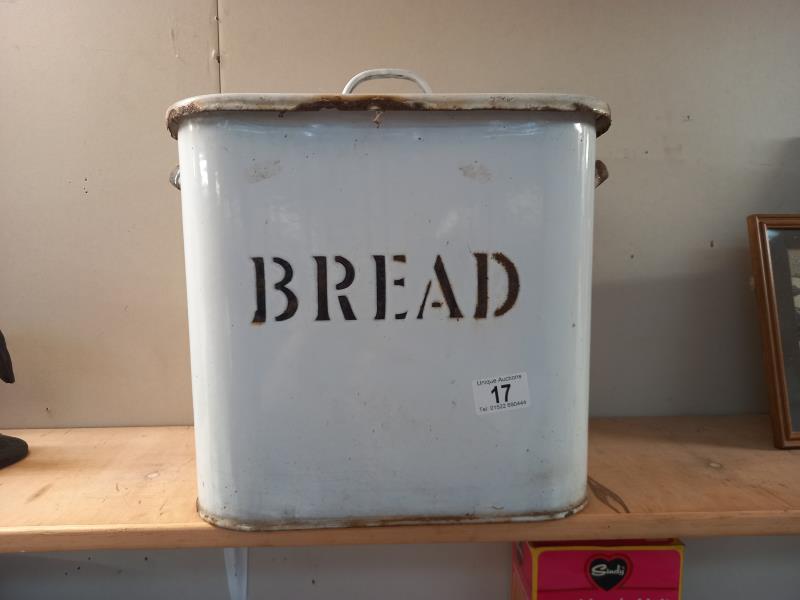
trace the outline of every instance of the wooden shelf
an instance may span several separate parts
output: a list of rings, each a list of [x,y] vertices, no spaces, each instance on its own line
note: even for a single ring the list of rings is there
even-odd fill
[[[172,427],[19,430],[6,432],[24,437],[32,447],[29,458],[0,472],[0,552],[125,548],[147,548],[369,544],[576,539],[689,537],[698,536],[800,534],[800,451],[773,450],[769,420],[762,416],[597,419],[592,421],[590,439],[591,500],[584,512],[564,520],[529,524],[484,524],[403,526],[252,533],[226,531],[204,523],[195,513],[195,478],[192,428]]]

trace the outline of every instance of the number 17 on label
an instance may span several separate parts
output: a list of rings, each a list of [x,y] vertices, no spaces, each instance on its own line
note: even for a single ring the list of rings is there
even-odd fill
[[[530,403],[530,396],[526,372],[486,377],[473,381],[472,387],[477,415],[497,414],[501,412],[528,407]]]

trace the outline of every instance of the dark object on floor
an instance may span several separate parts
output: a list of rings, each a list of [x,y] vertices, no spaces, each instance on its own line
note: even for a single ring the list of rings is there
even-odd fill
[[[23,458],[28,454],[28,446],[26,442],[18,438],[7,436],[0,434],[0,469],[17,462]],[[5,338],[0,330],[0,380],[9,383],[14,383],[15,379],[12,366],[11,358],[6,345]]]
[[[15,379],[12,364],[11,358],[6,345],[5,338],[0,330],[0,380],[1,380],[7,383],[14,383]]]
[[[17,438],[0,434],[0,469],[15,463],[25,457],[28,453],[28,445],[24,440]]]

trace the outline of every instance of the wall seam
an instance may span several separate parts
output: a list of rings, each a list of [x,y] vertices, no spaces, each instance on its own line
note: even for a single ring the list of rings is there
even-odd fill
[[[215,17],[217,38],[216,41],[216,60],[218,67],[218,90],[221,94],[223,89],[222,74],[221,35],[220,0],[216,0],[216,12]]]

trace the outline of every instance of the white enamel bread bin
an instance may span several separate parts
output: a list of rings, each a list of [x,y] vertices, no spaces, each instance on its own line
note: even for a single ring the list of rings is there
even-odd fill
[[[595,140],[611,124],[607,104],[588,97],[534,94],[433,95],[425,82],[408,71],[384,69],[358,74],[340,95],[224,94],[187,98],[168,109],[168,129],[178,141],[180,163],[172,178],[182,195],[200,515],[214,524],[235,529],[281,529],[433,522],[525,521],[563,517],[580,509],[585,501],[587,473],[587,423]],[[364,95],[351,93],[361,80],[396,76],[417,82],[423,93],[411,95]]]

